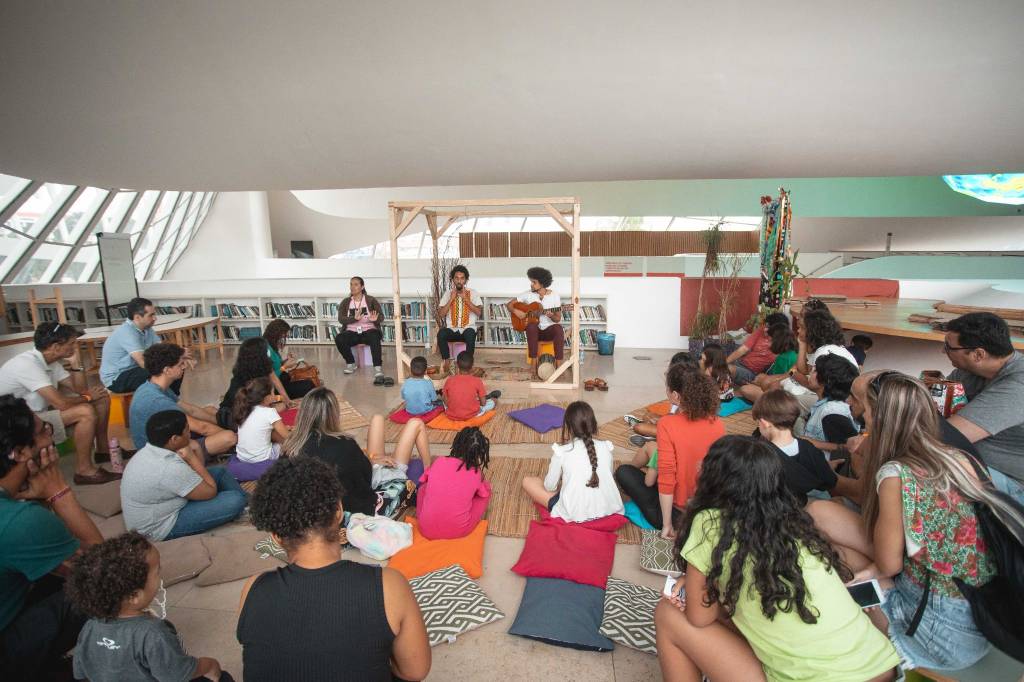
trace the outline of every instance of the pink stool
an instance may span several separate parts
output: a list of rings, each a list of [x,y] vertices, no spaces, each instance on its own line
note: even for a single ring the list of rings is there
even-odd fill
[[[449,356],[452,361],[457,360],[459,354],[467,349],[466,343],[459,341],[454,342],[448,342]]]
[[[372,355],[370,346],[366,344],[360,344],[352,347],[352,349],[354,358],[358,367],[372,367]]]

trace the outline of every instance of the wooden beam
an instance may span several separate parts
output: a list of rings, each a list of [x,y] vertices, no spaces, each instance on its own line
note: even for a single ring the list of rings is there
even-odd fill
[[[429,231],[434,242],[436,243],[438,237],[437,224],[437,218],[436,214],[430,213],[425,212],[425,216]]]
[[[396,239],[402,235],[412,222],[420,213],[423,209],[423,206],[414,206],[409,212],[400,222],[397,228],[395,237]]]
[[[395,328],[396,360],[396,381],[401,382],[404,378],[404,368],[402,360],[404,355],[403,348],[403,337],[401,323],[401,305],[399,265],[397,240],[400,233],[398,229],[400,217],[402,210],[392,207],[389,211],[392,276],[394,309],[393,314],[393,321]]]
[[[452,209],[440,209],[434,212],[437,215],[442,216],[465,217],[463,218],[476,217],[522,217],[545,216],[549,215],[545,209],[541,207],[532,207],[517,208],[511,207],[502,209],[482,208]],[[567,215],[571,215],[571,209],[559,209],[556,207],[557,212]]]
[[[437,234],[438,237],[443,236],[448,229],[458,220],[458,216],[453,216],[448,218]]]
[[[580,202],[578,197],[547,197],[543,198],[486,199],[466,200],[440,199],[436,200],[398,201],[389,202],[389,207],[404,209],[420,208],[429,207],[432,211],[435,207],[512,206],[554,204],[564,204],[573,205]]]
[[[544,207],[545,211],[561,226],[563,230],[571,236],[574,234],[574,223],[570,223],[553,207],[549,204],[545,204]]]

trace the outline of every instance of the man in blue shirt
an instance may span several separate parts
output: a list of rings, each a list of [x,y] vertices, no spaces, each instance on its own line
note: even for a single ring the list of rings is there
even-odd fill
[[[127,305],[127,320],[103,342],[100,371],[100,379],[107,388],[116,393],[130,393],[149,380],[149,375],[144,366],[143,354],[146,349],[159,342],[159,338],[153,328],[157,319],[154,305],[150,300],[143,298],[134,298]],[[178,379],[174,386],[174,391],[180,393],[182,379]]]
[[[193,439],[191,446],[199,455],[215,454],[225,453],[235,445],[237,437],[234,431],[221,428],[216,423],[216,409],[197,406],[180,399],[173,386],[180,381],[187,363],[184,349],[174,343],[158,343],[146,349],[143,355],[148,380],[135,390],[129,413],[129,420],[133,444],[137,450],[147,444],[147,424],[151,416],[161,411],[172,410],[185,412]]]
[[[59,467],[48,425],[37,417],[23,399],[0,395],[0,679],[9,680],[62,679],[61,670],[70,668],[63,656],[75,643],[86,618],[72,610],[63,592],[63,580],[56,575],[65,571],[64,563],[81,548],[102,542],[101,535],[68,486]]]

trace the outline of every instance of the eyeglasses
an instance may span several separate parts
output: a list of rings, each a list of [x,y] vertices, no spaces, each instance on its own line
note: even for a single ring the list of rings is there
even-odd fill
[[[880,394],[881,388],[884,383],[889,380],[896,377],[901,376],[901,372],[889,370],[876,375],[869,383],[869,385],[872,391],[876,396]]]
[[[950,346],[945,340],[943,343],[943,352],[947,354],[953,351],[966,350],[973,350],[979,348],[975,346],[961,347]]]

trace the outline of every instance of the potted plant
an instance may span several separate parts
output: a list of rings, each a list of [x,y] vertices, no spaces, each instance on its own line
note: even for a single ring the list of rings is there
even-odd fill
[[[688,338],[689,352],[695,355],[699,355],[704,345],[708,340],[713,338],[720,325],[719,312],[705,310],[704,301],[704,288],[707,280],[718,275],[722,271],[723,265],[720,250],[724,236],[721,227],[724,222],[723,217],[701,233],[701,240],[705,248],[705,257],[699,289],[696,310]]]

